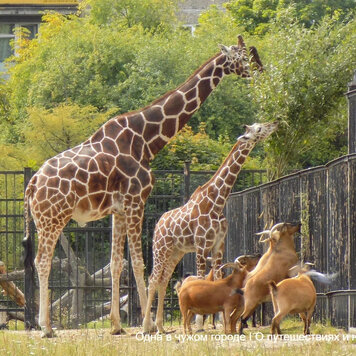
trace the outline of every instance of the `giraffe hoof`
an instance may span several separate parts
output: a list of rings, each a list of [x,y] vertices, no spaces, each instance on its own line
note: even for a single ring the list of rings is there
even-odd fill
[[[143,324],[143,334],[146,335],[157,332],[158,329],[157,328],[156,324],[151,320],[148,322],[144,319]]]
[[[52,329],[50,328],[43,328],[41,333],[41,337],[44,338],[51,338],[55,337],[55,335]]]
[[[150,332],[153,333],[157,332],[160,333],[160,332],[157,327],[156,324],[152,324],[150,328]]]
[[[200,329],[196,330],[196,333],[201,333],[205,331],[204,329]]]
[[[120,329],[114,329],[111,331],[111,335],[125,335],[126,333],[126,331],[122,328],[118,328]]]

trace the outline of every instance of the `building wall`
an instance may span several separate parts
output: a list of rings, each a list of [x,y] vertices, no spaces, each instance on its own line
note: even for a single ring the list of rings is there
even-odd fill
[[[185,0],[179,5],[180,11],[178,16],[181,21],[188,26],[195,26],[198,22],[198,18],[201,12],[206,10],[212,5],[216,5],[222,9],[222,4],[227,2],[227,0]]]

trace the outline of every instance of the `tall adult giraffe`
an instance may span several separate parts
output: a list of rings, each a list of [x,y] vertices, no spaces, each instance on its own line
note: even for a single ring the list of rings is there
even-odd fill
[[[154,181],[149,164],[154,157],[187,122],[225,75],[234,73],[243,77],[250,77],[250,63],[261,71],[262,67],[257,51],[254,47],[250,47],[249,57],[242,37],[238,35],[238,45],[227,47],[221,44],[221,52],[212,57],[198,69],[178,88],[164,95],[145,108],[112,118],[94,133],[89,139],[75,147],[67,150],[46,161],[30,181],[25,191],[25,211],[27,228],[24,246],[29,247],[28,238],[29,208],[38,231],[38,249],[35,263],[39,279],[40,297],[39,323],[44,337],[52,337],[53,333],[50,323],[48,301],[48,281],[54,249],[61,232],[70,219],[74,219],[80,224],[99,219],[109,214],[113,214],[111,263],[112,285],[112,302],[111,306],[112,334],[119,334],[123,331],[120,324],[119,305],[119,278],[121,272],[125,240],[127,236],[142,312],[146,309],[147,298],[144,279],[144,267],[141,243],[141,235],[144,205],[152,189]]]
[[[153,240],[153,269],[149,281],[148,298],[143,326],[145,334],[151,331],[151,307],[156,290],[158,289],[158,303],[156,317],[156,325],[159,332],[163,333],[163,306],[167,285],[176,266],[185,254],[189,252],[196,252],[197,276],[204,279],[206,267],[206,260],[210,251],[212,255],[212,267],[214,271],[214,277],[221,277],[219,269],[222,260],[224,248],[224,242],[227,231],[227,221],[223,214],[225,204],[244,162],[256,143],[266,138],[278,128],[278,122],[255,124],[246,127],[246,132],[240,136],[223,163],[209,181],[196,189],[187,203],[182,206],[164,213],[156,224]]]

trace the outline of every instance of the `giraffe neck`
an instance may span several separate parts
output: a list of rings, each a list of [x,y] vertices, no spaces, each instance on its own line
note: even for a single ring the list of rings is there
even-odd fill
[[[238,140],[222,164],[209,181],[199,188],[197,190],[192,196],[197,196],[198,191],[203,196],[207,195],[210,201],[214,204],[216,208],[222,210],[237,178],[246,159],[256,143],[254,142],[242,142]]]
[[[218,54],[211,58],[191,75],[185,82],[176,89],[167,93],[143,109],[126,115],[128,123],[128,126],[139,127],[148,150],[149,157],[150,161],[188,121],[219,83],[228,72],[225,68],[226,56],[222,54]]]

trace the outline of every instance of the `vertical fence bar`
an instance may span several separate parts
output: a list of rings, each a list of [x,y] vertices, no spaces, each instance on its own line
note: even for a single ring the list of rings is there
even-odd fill
[[[189,200],[190,196],[190,166],[191,162],[190,161],[186,161],[185,163],[184,161],[184,204]]]
[[[34,238],[34,225],[32,219],[29,228],[29,232],[30,236],[28,237],[29,241],[29,247],[27,253],[27,258],[33,262],[29,265],[25,264],[24,290],[25,302],[26,302],[24,310],[25,324],[25,329],[31,329],[36,327],[35,318],[36,311],[35,302],[35,279],[34,275],[35,271],[33,270],[34,262],[33,264],[35,247]],[[24,190],[26,189],[27,185],[30,180],[32,176],[32,170],[29,168],[24,168]],[[26,220],[24,224],[26,232]]]
[[[355,70],[353,79],[348,85],[348,91],[346,95],[348,99],[349,107],[348,113],[349,117],[348,122],[348,152],[349,154],[354,153],[356,152],[356,70]]]
[[[356,152],[356,70],[355,70],[353,79],[348,85],[348,91],[346,95],[348,99],[348,153],[351,154]],[[354,180],[353,169],[351,168],[351,164],[349,161],[349,193],[350,199],[348,200],[349,208],[348,235],[349,241],[348,240],[349,252],[349,262],[354,256],[352,255],[355,244],[354,239],[352,239],[354,226],[356,226],[354,218],[351,218],[351,214],[355,214],[354,213],[351,208],[355,194],[353,187],[354,187],[352,180]],[[355,316],[352,320],[351,314],[352,315],[351,311],[352,309],[351,297],[349,297],[349,306],[348,304],[349,313],[348,328],[355,328]],[[354,273],[355,269],[350,263],[349,270],[349,288],[352,289],[354,284],[353,281],[355,278]]]

